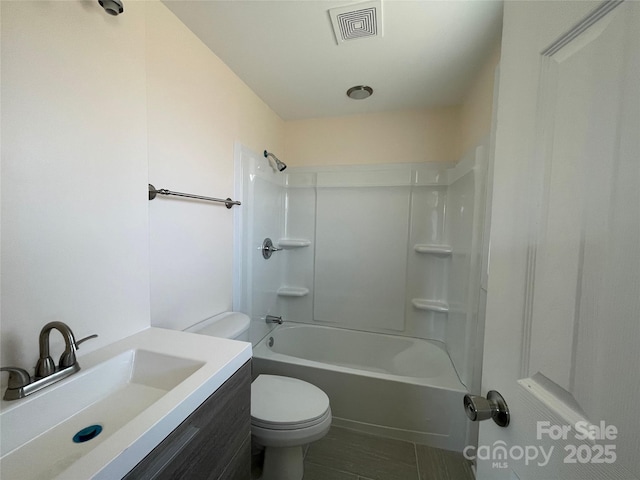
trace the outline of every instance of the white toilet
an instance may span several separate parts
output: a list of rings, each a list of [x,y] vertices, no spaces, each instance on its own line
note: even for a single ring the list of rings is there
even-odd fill
[[[303,446],[321,438],[328,432],[332,419],[328,396],[320,389],[307,382],[294,378],[272,375],[259,375],[253,382],[251,388],[251,428],[252,436],[256,444],[265,448],[265,456],[262,480],[301,480],[303,476]],[[227,312],[198,323],[184,331],[239,340],[248,341],[249,316],[241,313]]]

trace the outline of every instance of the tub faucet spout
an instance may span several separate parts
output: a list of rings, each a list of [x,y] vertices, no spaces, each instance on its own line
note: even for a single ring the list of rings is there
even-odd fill
[[[266,323],[269,324],[282,324],[283,322],[282,317],[280,316],[267,315],[265,319]]]

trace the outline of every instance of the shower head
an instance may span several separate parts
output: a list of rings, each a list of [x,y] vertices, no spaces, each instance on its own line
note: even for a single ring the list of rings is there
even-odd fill
[[[270,156],[274,162],[276,166],[277,170],[281,172],[287,168],[287,165],[283,162],[278,159],[273,153],[270,153],[265,150],[264,153],[264,157],[268,159]]]

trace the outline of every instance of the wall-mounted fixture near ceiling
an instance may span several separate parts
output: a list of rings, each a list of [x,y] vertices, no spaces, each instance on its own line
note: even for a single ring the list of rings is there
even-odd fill
[[[278,159],[273,153],[267,152],[265,149],[263,154],[265,158],[269,159],[270,158],[273,160],[278,171],[282,172],[283,171],[287,168],[287,165],[283,162]]]
[[[355,86],[348,89],[346,93],[349,98],[356,100],[360,100],[365,99],[369,97],[373,94],[373,89],[368,86],[358,85],[360,86]]]
[[[359,3],[337,8],[330,9],[329,13],[333,27],[337,44],[340,45],[350,41],[366,38],[383,36],[382,21],[382,0],[377,0]]]
[[[116,16],[124,12],[122,0],[98,0],[98,2],[104,9],[107,13],[111,15]]]

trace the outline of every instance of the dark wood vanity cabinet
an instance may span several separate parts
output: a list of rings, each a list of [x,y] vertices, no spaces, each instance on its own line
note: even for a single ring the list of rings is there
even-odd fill
[[[251,459],[250,410],[251,374],[250,362],[247,362],[131,471],[123,478],[127,480],[174,480],[178,479],[193,480],[249,480]]]

